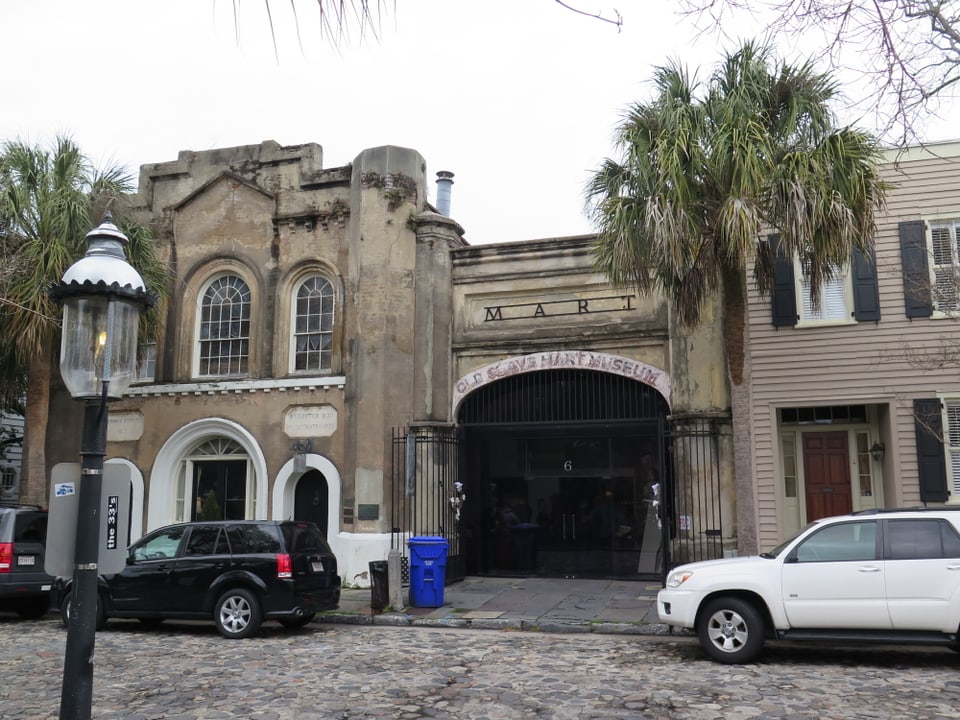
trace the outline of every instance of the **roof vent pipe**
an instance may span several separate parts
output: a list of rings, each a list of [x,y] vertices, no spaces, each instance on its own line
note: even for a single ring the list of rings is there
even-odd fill
[[[437,171],[437,210],[441,215],[449,217],[450,213],[451,191],[453,181],[454,173],[447,171]]]

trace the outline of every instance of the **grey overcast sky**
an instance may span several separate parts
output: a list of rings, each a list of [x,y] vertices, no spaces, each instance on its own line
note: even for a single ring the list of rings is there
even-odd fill
[[[8,71],[0,123],[0,140],[22,139],[46,144],[59,132],[69,133],[97,163],[118,162],[135,174],[141,164],[175,160],[178,152],[274,141],[287,145],[315,142],[323,146],[325,167],[349,164],[363,149],[388,144],[417,149],[427,161],[430,201],[435,202],[435,171],[455,172],[451,212],[473,244],[581,234],[593,231],[584,213],[583,189],[592,169],[613,152],[612,132],[627,105],[646,96],[651,68],[678,57],[704,77],[732,41],[701,33],[666,0],[568,0],[585,11],[623,14],[622,28],[575,14],[551,0],[398,0],[381,26],[378,40],[354,36],[336,51],[318,37],[316,5],[310,0],[294,0],[298,9],[302,51],[295,33],[290,0],[271,0],[279,55],[276,59],[263,0],[236,0],[240,13],[235,26],[233,0],[4,0],[0,6],[0,61]],[[945,122],[930,121],[926,140],[955,138]],[[722,28],[733,39],[753,36],[760,24]],[[802,43],[793,37],[781,53],[791,60]]]

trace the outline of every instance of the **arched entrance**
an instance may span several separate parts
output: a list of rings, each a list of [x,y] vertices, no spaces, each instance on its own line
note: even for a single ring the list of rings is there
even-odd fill
[[[188,510],[183,515],[194,521],[242,520],[247,518],[251,503],[248,494],[249,462],[243,449],[238,443],[222,438],[212,438],[194,448],[185,461],[184,481],[188,477],[190,482],[184,482],[184,490],[180,494],[189,496]]]
[[[306,453],[301,467],[294,458],[289,459],[280,469],[273,483],[271,518],[275,520],[289,520],[298,518],[298,489],[303,495],[300,502],[305,502],[312,508],[324,508],[327,516],[322,520],[313,520],[324,532],[332,549],[341,561],[341,575],[349,567],[355,550],[351,543],[353,536],[341,531],[340,518],[342,487],[340,474],[336,466],[327,458],[318,454]],[[301,490],[300,480],[310,475],[321,480],[323,484],[318,505],[313,505],[313,490],[321,489],[317,480],[308,480]]]
[[[294,519],[315,523],[326,538],[328,531],[329,492],[326,479],[322,473],[314,469],[310,469],[297,480],[294,493]]]
[[[661,544],[662,534],[657,514],[664,491],[664,432],[669,403],[655,387],[623,375],[578,368],[522,372],[484,384],[465,396],[459,407],[457,421],[462,431],[462,474],[467,495],[462,529],[467,574],[581,577],[657,578],[662,570]]]
[[[151,473],[147,511],[147,531],[170,523],[191,520],[204,512],[203,502],[209,495],[207,513],[216,512],[215,499],[220,512],[236,513],[248,519],[266,517],[267,498],[266,461],[256,439],[244,428],[235,422],[221,418],[203,418],[191,422],[175,431],[158,451]],[[221,461],[225,463],[242,462],[242,477],[239,463],[229,469],[215,467]]]

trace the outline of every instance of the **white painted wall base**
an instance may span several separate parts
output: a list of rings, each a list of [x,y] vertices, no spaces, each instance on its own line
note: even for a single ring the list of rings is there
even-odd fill
[[[390,550],[391,534],[387,533],[375,534],[362,534],[341,532],[328,540],[331,547],[338,560],[338,566],[342,584],[360,587],[370,587],[369,562],[382,560],[386,562]]]

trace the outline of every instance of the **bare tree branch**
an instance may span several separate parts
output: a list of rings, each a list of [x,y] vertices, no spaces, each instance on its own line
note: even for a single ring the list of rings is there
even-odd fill
[[[623,22],[622,17],[616,9],[612,9],[615,15],[615,19],[611,18],[607,18],[603,16],[602,12],[598,13],[589,13],[574,7],[561,0],[554,0],[561,6],[573,12],[608,23],[615,25],[619,30],[622,26]]]
[[[866,86],[876,89],[863,104],[877,114],[877,127],[899,144],[904,145],[919,141],[918,122],[924,114],[936,109],[937,103],[960,79],[960,0],[680,0],[684,12],[707,20],[716,29],[735,15],[768,12],[773,16],[768,32],[799,37],[822,36],[822,49],[834,70],[852,70],[862,74]]]

